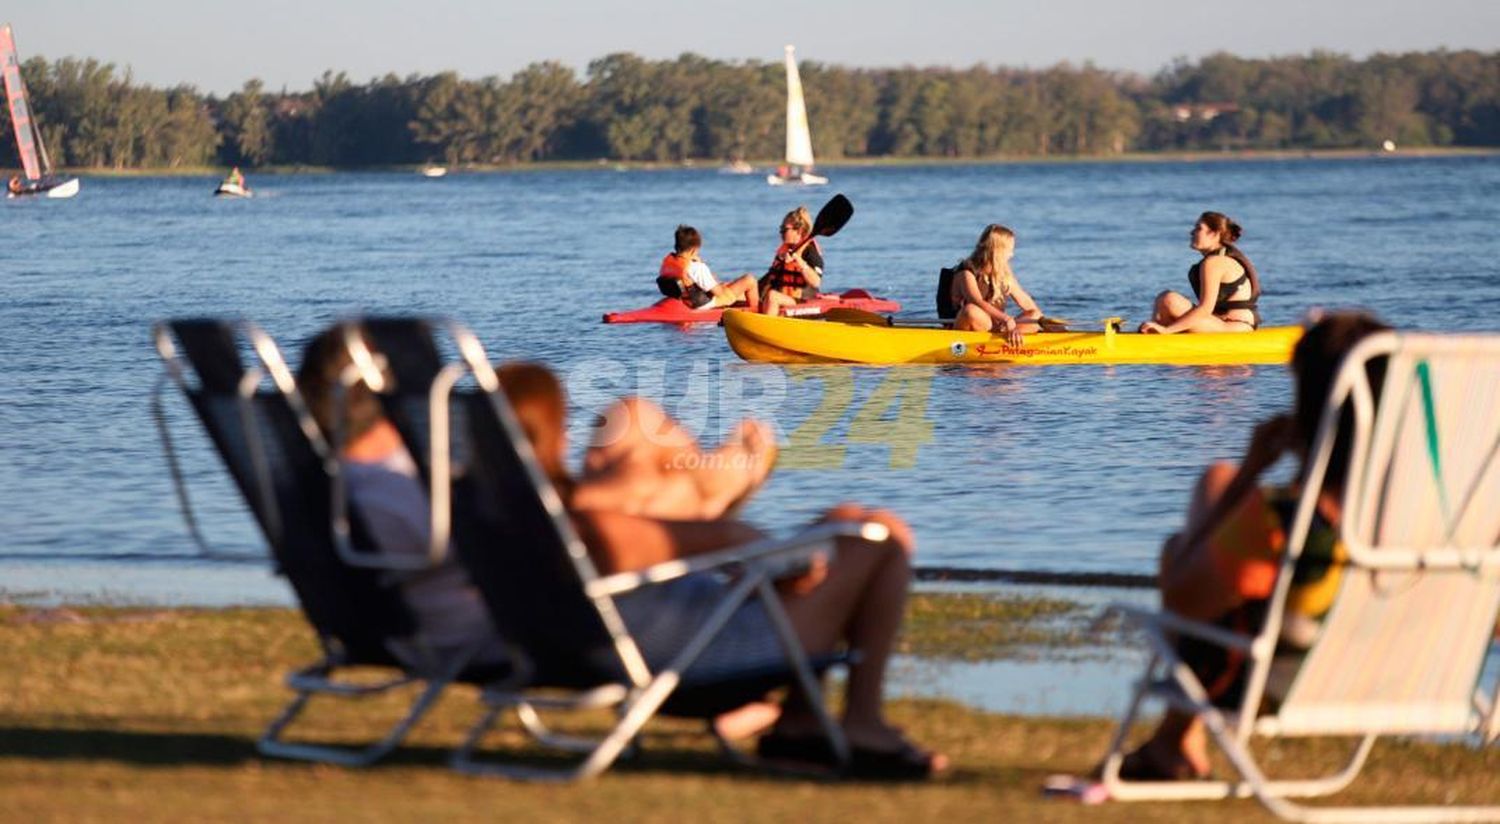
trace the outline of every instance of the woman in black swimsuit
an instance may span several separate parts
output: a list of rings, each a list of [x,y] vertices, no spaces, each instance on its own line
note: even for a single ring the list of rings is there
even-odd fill
[[[1257,272],[1250,260],[1233,244],[1241,235],[1241,227],[1221,212],[1204,212],[1195,224],[1190,236],[1190,246],[1204,258],[1189,269],[1189,282],[1198,300],[1194,301],[1179,293],[1167,290],[1157,296],[1152,320],[1140,325],[1141,333],[1170,334],[1185,332],[1249,332],[1259,327],[1259,316],[1256,306],[1261,289]]]

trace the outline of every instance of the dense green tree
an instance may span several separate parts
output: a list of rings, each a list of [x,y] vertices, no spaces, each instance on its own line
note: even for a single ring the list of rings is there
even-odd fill
[[[267,162],[272,152],[272,133],[270,113],[260,80],[252,79],[244,84],[241,90],[228,96],[219,110],[219,126],[223,139],[221,149],[225,163],[232,165],[258,166]]]
[[[618,52],[591,62],[582,76],[555,62],[533,63],[508,78],[463,79],[453,73],[401,78],[391,74],[359,84],[343,72],[327,71],[304,92],[269,92],[255,79],[220,101],[184,86],[161,90],[136,84],[130,74],[93,59],[32,57],[21,66],[44,139],[56,165],[108,168],[195,166],[210,163],[369,166],[441,161],[450,164],[507,164],[582,157],[662,161],[782,156],[785,82],[781,62],[725,62],[688,53],[667,61]],[[853,69],[804,61],[800,65],[817,156],[823,159],[887,156],[981,157],[1068,154],[1111,155],[1126,151],[1370,147],[1390,138],[1403,145],[1500,145],[1500,53],[1438,51],[1354,58],[1326,52],[1253,60],[1219,52],[1197,61],[1178,60],[1150,78],[1064,64],[1037,70],[977,66],[962,68]],[[14,144],[0,142],[0,163],[16,164]]]

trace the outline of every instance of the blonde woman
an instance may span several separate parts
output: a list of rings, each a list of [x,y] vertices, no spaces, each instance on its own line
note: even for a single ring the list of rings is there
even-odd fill
[[[1038,321],[1044,315],[1033,299],[1021,286],[1010,266],[1015,247],[1015,233],[1001,224],[989,224],[982,232],[972,253],[958,264],[952,283],[951,300],[957,311],[953,329],[964,331],[997,331],[1006,335],[1009,345],[1020,346],[1023,341],[1022,335],[1039,331]],[[1013,301],[1020,311],[1017,317],[1005,312],[1007,301]]]
[[[779,225],[781,243],[766,274],[760,279],[761,291],[761,312],[775,316],[785,308],[816,295],[821,287],[824,263],[820,247],[812,233],[812,218],[806,207],[798,207],[787,214]]]

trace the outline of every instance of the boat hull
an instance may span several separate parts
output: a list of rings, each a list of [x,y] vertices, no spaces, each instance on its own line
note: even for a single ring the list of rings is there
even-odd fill
[[[773,186],[815,186],[826,185],[829,181],[827,177],[809,173],[784,177],[777,174],[767,175],[767,183]]]
[[[241,185],[230,183],[221,183],[214,192],[215,196],[232,197],[253,197],[253,191]]]
[[[37,196],[55,199],[71,198],[77,195],[80,189],[80,182],[78,178],[71,178],[64,181],[55,183],[45,183],[18,191],[7,191],[7,197],[12,198]]]
[[[684,325],[699,324],[717,324],[727,310],[720,308],[692,310],[676,298],[664,298],[651,306],[629,311],[606,313],[602,322],[611,324],[652,322]],[[818,316],[832,308],[850,308],[873,312],[899,312],[900,304],[895,301],[874,296],[861,289],[852,289],[836,295],[822,295],[812,300],[799,303],[784,310],[795,317]]]
[[[1218,365],[1286,363],[1303,330],[1299,327],[1268,327],[1249,333],[1154,335],[1104,331],[1039,333],[1026,336],[1022,347],[1009,347],[1002,335],[931,328],[895,327],[764,316],[732,310],[723,317],[725,333],[733,350],[746,361],[778,363],[930,364],[1000,363],[1021,364],[1157,364]]]

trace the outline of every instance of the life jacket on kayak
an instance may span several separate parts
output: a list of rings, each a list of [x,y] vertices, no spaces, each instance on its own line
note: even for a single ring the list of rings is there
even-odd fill
[[[1222,316],[1233,310],[1250,310],[1256,319],[1251,325],[1258,328],[1260,321],[1257,305],[1261,292],[1258,275],[1252,262],[1235,246],[1227,244],[1209,256],[1226,256],[1238,263],[1243,271],[1238,279],[1220,284],[1218,295],[1212,310],[1213,315]],[[1188,280],[1196,298],[1202,302],[1202,261],[1191,266],[1188,273]],[[1235,294],[1248,283],[1251,292],[1248,298],[1234,298]]]
[[[690,262],[674,252],[666,255],[663,260],[656,281],[659,291],[665,296],[678,299],[691,308],[699,308],[713,301],[713,295],[700,287],[690,278],[688,271]]]
[[[939,319],[950,320],[956,318],[959,308],[953,299],[952,294],[954,280],[960,270],[956,267],[942,267],[939,272],[936,299],[936,308]]]
[[[965,301],[955,297],[955,282],[958,276],[966,271],[974,272],[972,264],[966,259],[960,261],[953,266],[940,269],[936,299],[936,308],[940,319],[950,320],[956,318]],[[975,273],[982,298],[1002,308],[1009,295],[1008,286],[1003,284],[998,289],[992,287],[991,282]]]
[[[779,291],[798,300],[814,297],[818,290],[810,285],[806,277],[804,265],[821,271],[823,263],[821,252],[815,239],[802,248],[802,262],[792,255],[795,244],[784,243],[779,247],[766,274],[759,279],[758,284],[762,293],[771,290]]]

